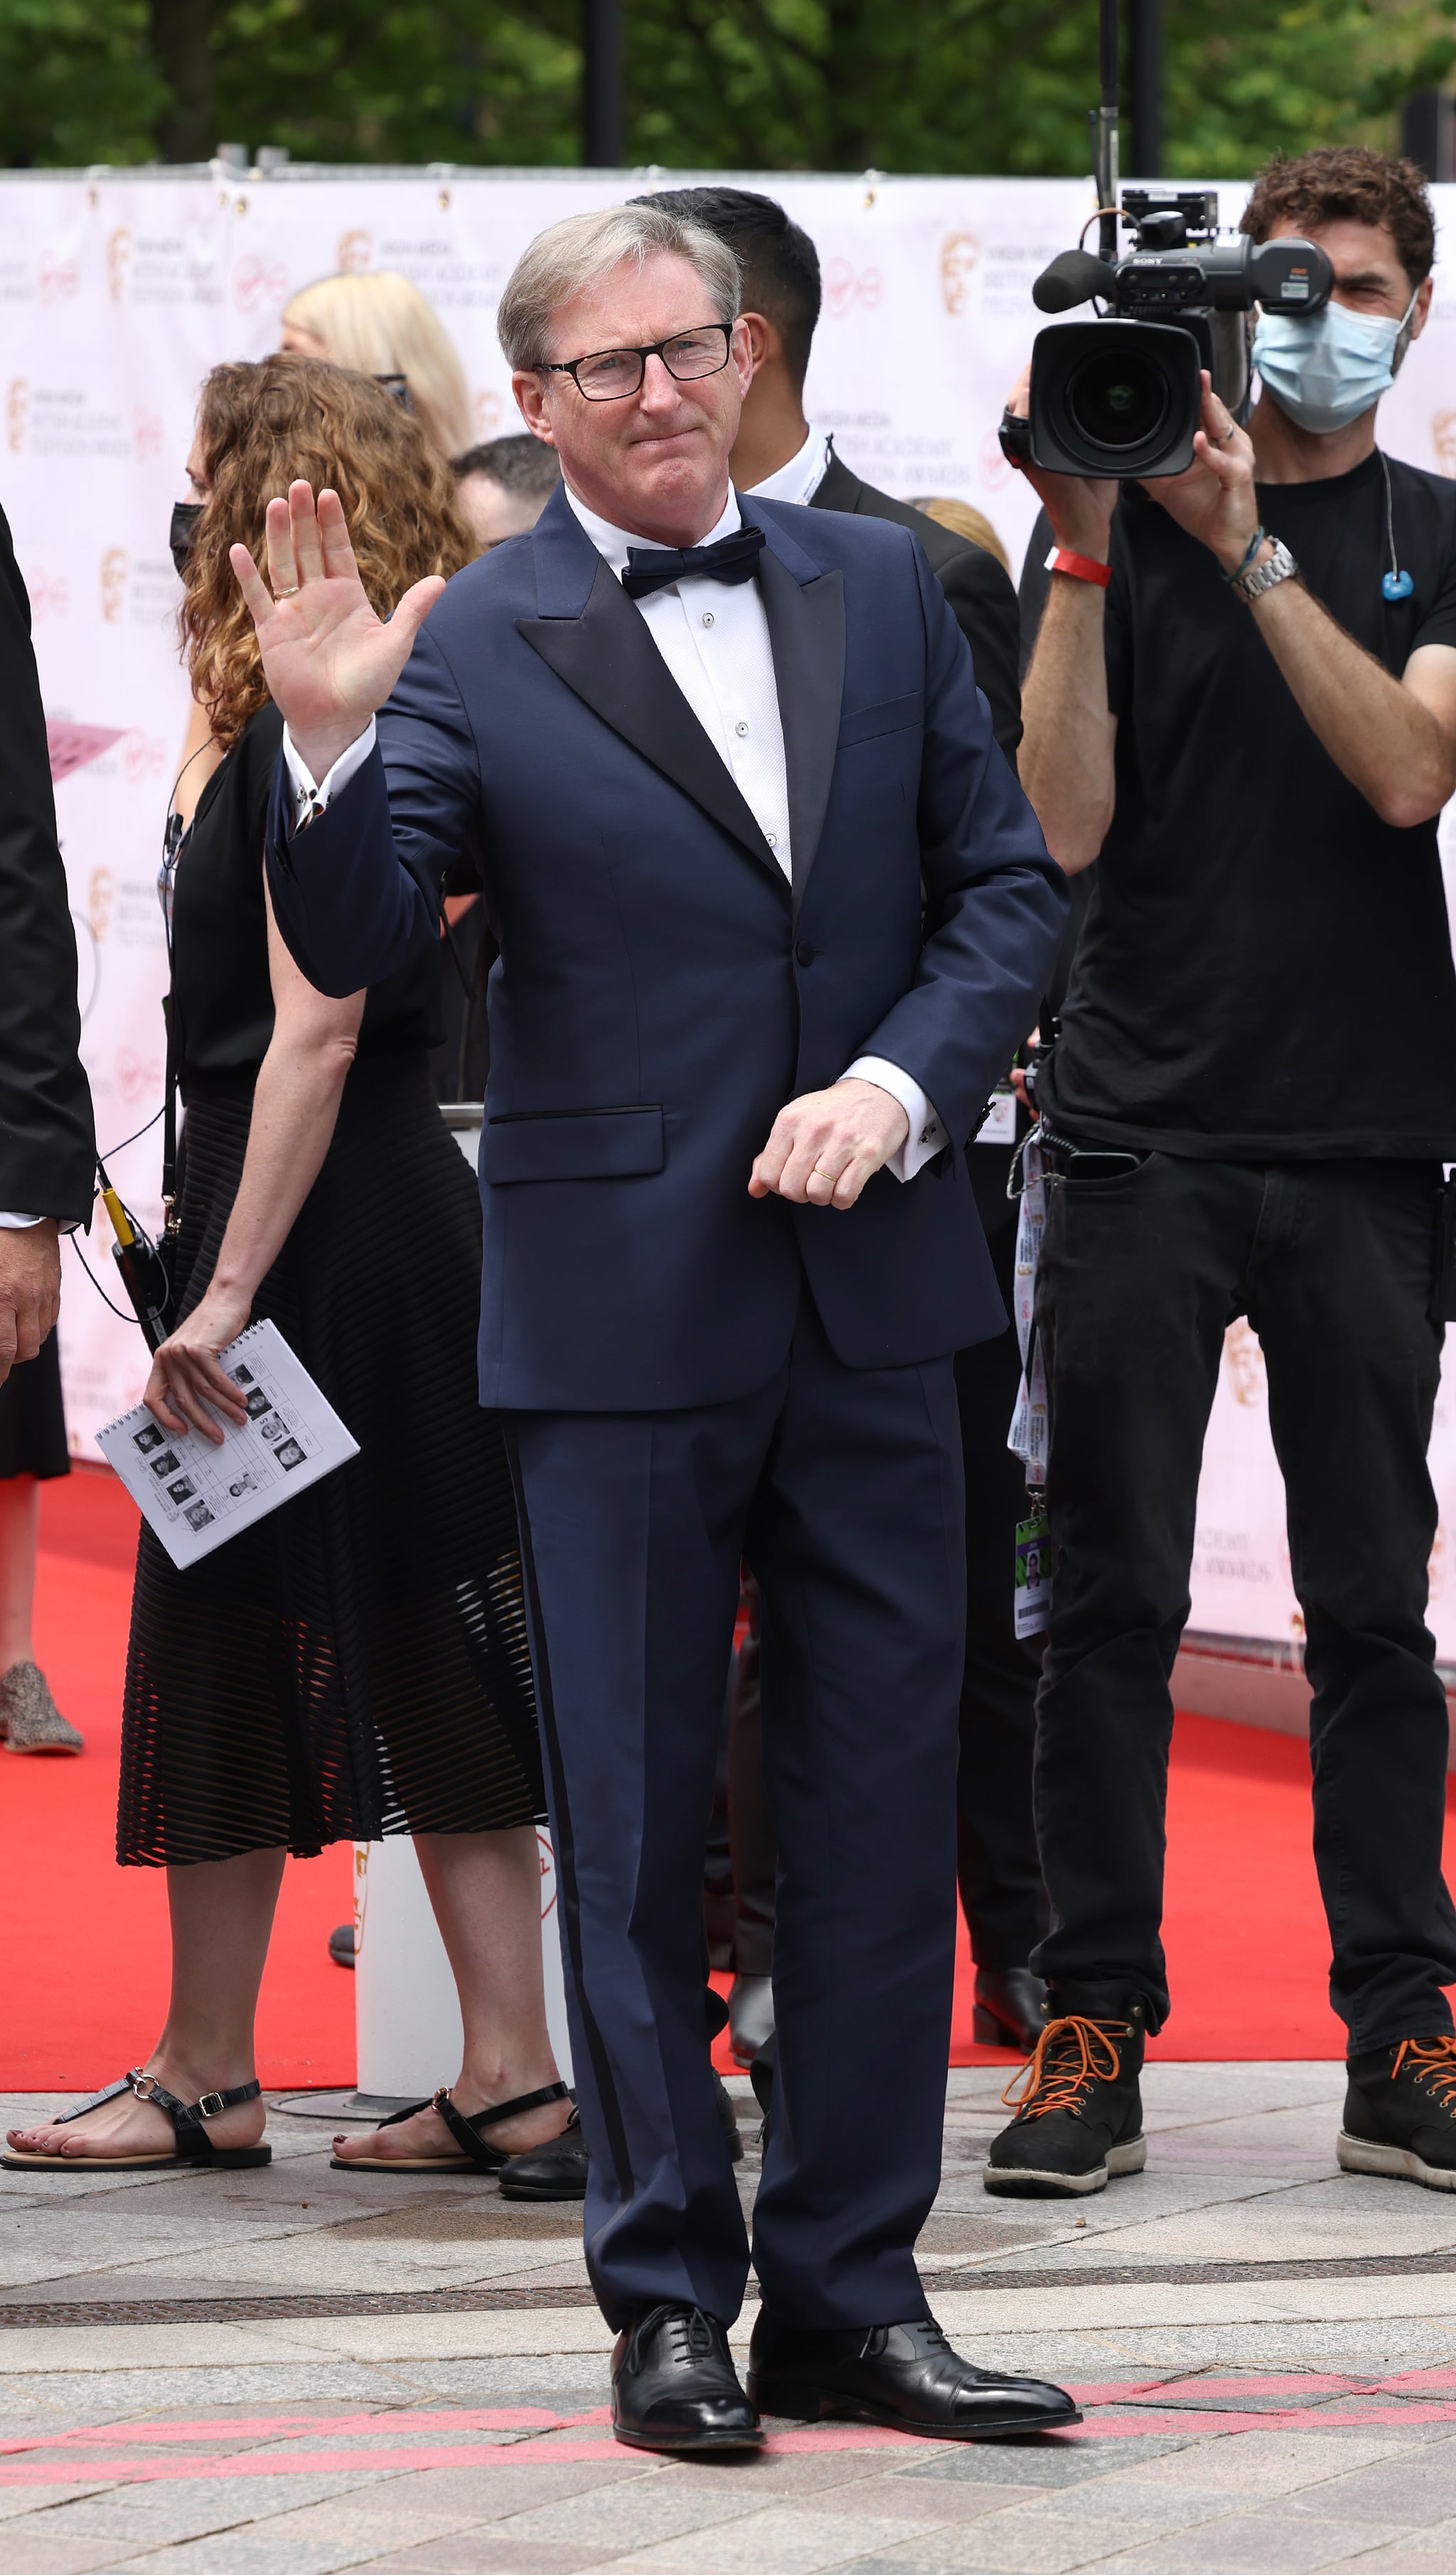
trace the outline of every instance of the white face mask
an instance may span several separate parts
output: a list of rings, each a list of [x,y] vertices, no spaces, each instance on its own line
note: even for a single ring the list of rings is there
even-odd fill
[[[1253,337],[1252,358],[1266,389],[1296,424],[1317,435],[1334,434],[1370,410],[1390,386],[1404,352],[1401,342],[1416,302],[1416,289],[1399,321],[1388,316],[1359,314],[1332,301],[1311,320],[1291,314],[1261,312]]]

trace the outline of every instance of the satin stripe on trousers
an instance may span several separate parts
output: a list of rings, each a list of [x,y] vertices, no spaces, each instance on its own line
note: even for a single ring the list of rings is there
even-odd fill
[[[964,1588],[960,1451],[951,1359],[882,1372],[846,1370],[832,1355],[805,1293],[790,1357],[766,1387],[724,1405],[661,1413],[509,1415],[560,1883],[575,2072],[592,2163],[585,2223],[589,2273],[613,2326],[659,2299],[693,2302],[728,2322],[738,2313],[749,2261],[743,2219],[713,2096],[702,1990],[702,1870],[741,1556],[752,1565],[763,1595],[763,1761],[780,1847],[773,1971],[778,2034],[775,2109],[755,2213],[753,2258],[765,2299],[784,2321],[825,2328],[906,2320],[926,2312],[912,2251],[938,2183],[950,2020],[955,1898],[955,1785]]]

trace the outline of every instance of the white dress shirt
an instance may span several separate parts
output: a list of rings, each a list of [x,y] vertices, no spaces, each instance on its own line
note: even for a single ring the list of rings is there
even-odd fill
[[[810,426],[802,446],[785,464],[750,488],[750,496],[807,507],[827,471],[831,451],[828,439]]]
[[[666,586],[636,603],[668,670],[726,765],[788,882],[792,875],[785,756],[767,619],[756,579],[731,585],[695,575]],[[868,1080],[900,1103],[909,1122],[906,1140],[884,1166],[897,1180],[909,1181],[949,1140],[920,1086],[902,1068],[879,1058],[859,1057],[839,1078]],[[363,764],[375,742],[374,720],[317,786],[285,730],[283,755],[295,789],[296,825],[322,811]],[[618,528],[591,511],[567,486],[567,504],[619,581],[629,568],[629,549],[668,551]],[[812,432],[803,452],[759,489],[778,499],[772,485],[797,466],[800,485],[815,462],[807,493],[816,488],[826,464],[826,445],[820,438],[816,460],[806,454],[815,444]],[[719,523],[699,542],[708,545],[738,530],[742,519],[732,487]]]

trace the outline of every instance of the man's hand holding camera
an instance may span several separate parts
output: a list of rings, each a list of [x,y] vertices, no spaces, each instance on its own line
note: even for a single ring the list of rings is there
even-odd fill
[[[1253,444],[1214,392],[1208,370],[1202,370],[1202,423],[1193,440],[1195,461],[1183,474],[1144,481],[1141,488],[1189,533],[1213,553],[1228,576],[1263,557],[1263,547],[1256,558],[1249,551],[1259,527]]]

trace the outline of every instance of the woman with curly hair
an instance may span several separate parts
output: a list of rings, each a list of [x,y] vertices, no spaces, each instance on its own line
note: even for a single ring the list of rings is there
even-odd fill
[[[145,1398],[170,1437],[218,1435],[206,1407],[237,1419],[242,1401],[217,1356],[253,1318],[272,1318],[360,1442],[360,1456],[184,1572],[142,1527],[127,1673],[119,1817],[121,1864],[166,1866],[174,1942],[167,2024],[145,2064],[80,2114],[11,2134],[6,2163],[235,2166],[269,2160],[254,2060],[254,2014],[285,1860],[336,1841],[412,1833],[461,1996],[466,2057],[454,2087],[368,2139],[337,2140],[340,2160],[396,2169],[491,2169],[560,2133],[570,2109],[546,2036],[536,1826],[544,1803],[512,1494],[499,1427],[477,1404],[474,1357],[481,1259],[477,1192],[435,1106],[425,1069],[437,1011],[438,956],[342,1003],[307,986],[275,930],[263,874],[267,808],[283,730],[228,557],[234,542],[261,549],[268,497],[300,479],[338,492],[371,601],[415,624],[474,551],[443,462],[410,414],[370,379],[305,357],[217,367],[204,384],[189,472],[201,509],[187,558],[183,629],[195,695],[211,720],[211,764],[172,870],[173,1046],[185,1100],[176,1328],[157,1352]]]

